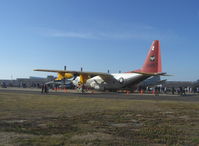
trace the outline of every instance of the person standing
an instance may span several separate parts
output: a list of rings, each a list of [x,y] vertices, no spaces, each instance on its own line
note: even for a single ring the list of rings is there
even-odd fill
[[[44,87],[45,93],[48,94],[48,87],[45,83]]]
[[[180,94],[182,97],[183,93],[183,89],[184,88],[180,87]]]
[[[172,92],[173,96],[175,93],[175,89],[176,88],[172,87]]]
[[[155,89],[155,96],[159,96],[159,87],[156,86]]]
[[[43,95],[45,88],[44,86],[46,85],[42,84],[41,88],[42,90],[41,92]]]

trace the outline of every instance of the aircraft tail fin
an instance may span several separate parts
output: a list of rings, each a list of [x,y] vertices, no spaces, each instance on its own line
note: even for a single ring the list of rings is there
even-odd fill
[[[145,61],[142,67],[139,71],[141,72],[150,73],[161,73],[162,71],[162,62],[161,57],[160,42],[159,40],[154,40],[151,46]]]

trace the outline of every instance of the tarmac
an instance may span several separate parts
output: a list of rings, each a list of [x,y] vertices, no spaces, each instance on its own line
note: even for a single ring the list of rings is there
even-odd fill
[[[146,100],[165,101],[173,101],[192,102],[199,102],[199,94],[188,94],[185,96],[176,95],[166,94],[159,94],[159,96],[155,96],[154,94],[147,94],[129,93],[125,93],[107,92],[101,92],[91,93],[93,92],[85,93],[81,93],[76,90],[64,90],[58,91],[50,90],[48,94],[46,95],[56,95],[68,97],[78,97],[97,98],[102,98],[117,99],[121,99],[140,100]],[[29,88],[0,88],[0,93],[15,93],[30,94],[41,95],[41,89]]]

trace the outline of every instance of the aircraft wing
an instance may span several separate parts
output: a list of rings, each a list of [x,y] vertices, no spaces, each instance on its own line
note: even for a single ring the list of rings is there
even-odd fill
[[[86,76],[99,76],[106,82],[108,82],[112,80],[116,80],[111,74],[99,72],[91,72],[79,71],[75,71],[61,70],[54,70],[40,69],[35,69],[34,71],[48,72],[61,73],[67,73],[72,74],[77,76],[81,75]]]

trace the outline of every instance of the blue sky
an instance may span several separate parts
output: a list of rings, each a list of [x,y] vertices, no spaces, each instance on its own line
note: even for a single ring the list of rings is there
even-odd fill
[[[163,71],[167,72],[176,76],[168,77],[168,80],[193,81],[199,79],[199,0],[102,0],[16,0],[0,0],[0,50],[1,54],[0,61],[1,70],[0,75],[0,79],[7,79],[34,76],[46,76],[48,73],[33,72],[32,70],[37,68],[52,69],[62,69],[65,64],[69,70],[80,70],[81,66],[86,71],[94,71],[107,72],[108,68],[112,73],[120,71],[128,71],[140,68],[144,62],[148,50],[153,40],[161,40],[161,47],[163,67]]]

